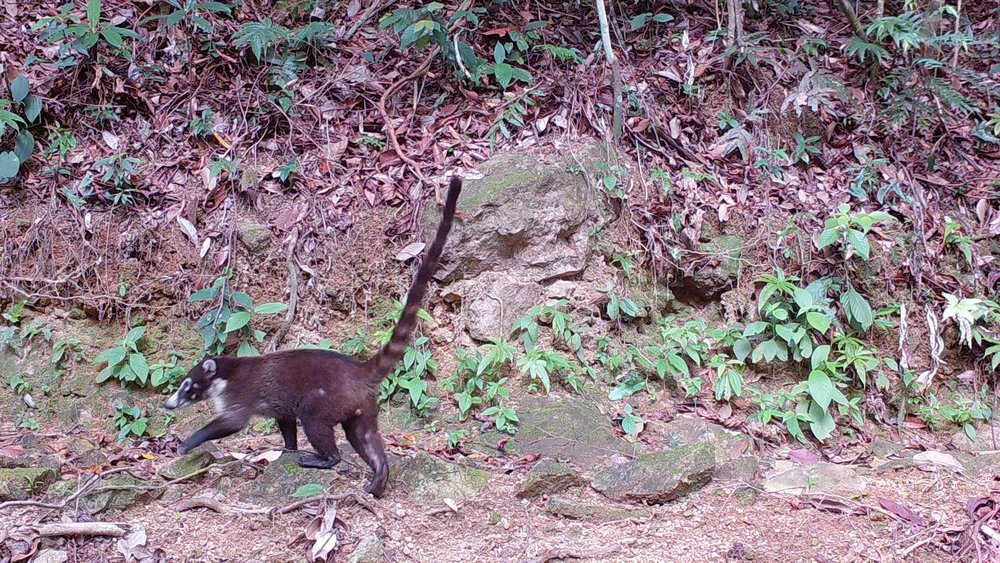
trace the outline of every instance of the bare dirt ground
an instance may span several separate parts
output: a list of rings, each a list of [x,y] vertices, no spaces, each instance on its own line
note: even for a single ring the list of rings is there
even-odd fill
[[[687,497],[655,507],[612,502],[586,487],[572,489],[563,496],[610,510],[634,511],[635,516],[600,522],[565,519],[546,512],[546,499],[520,500],[514,494],[531,464],[521,463],[506,473],[493,470],[487,485],[457,505],[457,512],[444,504],[416,503],[396,481],[381,500],[365,497],[365,507],[344,499],[337,508],[339,545],[330,560],[347,560],[361,539],[377,535],[384,544],[384,561],[542,561],[562,557],[615,561],[680,561],[733,560],[779,561],[931,561],[976,560],[975,552],[961,558],[950,552],[956,534],[945,534],[969,524],[964,505],[968,499],[987,496],[997,483],[987,476],[977,480],[948,472],[924,472],[912,466],[882,471],[861,467],[859,473],[868,485],[867,494],[855,500],[827,497],[821,500],[761,492],[751,504],[742,503],[736,490],[747,483],[715,481]],[[144,527],[149,548],[169,561],[302,561],[312,543],[302,536],[315,516],[315,504],[278,515],[239,513],[250,506],[236,501],[239,490],[253,481],[223,478],[213,469],[201,483],[171,485],[160,500],[100,518]],[[48,539],[42,545],[67,551],[71,561],[124,561],[114,539]],[[21,507],[0,514],[0,527],[9,530],[37,520],[48,511]],[[885,499],[902,505],[932,523],[923,527],[913,526],[879,505]],[[332,480],[359,492],[366,478],[346,464]],[[184,509],[191,499],[214,495],[221,513],[206,508]],[[148,461],[147,470],[170,462],[172,455]],[[259,437],[238,441],[266,448]],[[63,516],[75,521],[73,510],[67,508]]]

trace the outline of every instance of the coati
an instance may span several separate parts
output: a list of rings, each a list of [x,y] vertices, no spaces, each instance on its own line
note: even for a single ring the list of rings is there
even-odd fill
[[[178,451],[185,453],[207,441],[229,436],[243,429],[253,415],[276,418],[287,451],[297,450],[297,419],[317,454],[300,455],[298,462],[301,467],[331,468],[341,461],[334,434],[335,425],[341,424],[352,447],[374,472],[374,477],[364,490],[378,498],[385,490],[388,471],[383,442],[378,430],[376,397],[379,384],[402,358],[416,324],[418,311],[452,225],[462,182],[454,176],[450,183],[443,215],[434,238],[409,290],[403,311],[388,343],[371,359],[363,361],[333,351],[306,349],[289,350],[252,357],[207,356],[190,370],[177,391],[165,402],[164,407],[171,410],[207,399],[213,400],[216,417],[184,442]]]

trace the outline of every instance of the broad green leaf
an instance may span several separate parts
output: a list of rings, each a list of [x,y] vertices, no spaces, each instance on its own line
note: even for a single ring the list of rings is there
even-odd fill
[[[865,261],[868,261],[870,256],[870,246],[866,235],[860,231],[853,229],[848,229],[846,236],[847,239],[850,244]]]
[[[144,335],[146,328],[145,326],[139,326],[130,330],[126,335],[124,339],[126,343],[134,344],[136,342]]]
[[[500,64],[504,62],[506,56],[506,52],[501,42],[497,42],[494,49],[494,64]]]
[[[292,495],[294,497],[307,497],[320,494],[324,492],[323,485],[312,483],[310,484],[301,485]]]
[[[24,114],[29,122],[35,122],[39,116],[42,108],[42,99],[30,93],[24,100]]]
[[[149,372],[148,362],[143,354],[139,353],[133,353],[129,355],[129,367],[144,387],[146,384]]]
[[[14,152],[21,163],[27,162],[34,149],[35,143],[34,136],[28,130],[23,130],[18,133],[15,141]]]
[[[218,295],[219,289],[214,287],[210,287],[198,291],[193,294],[188,298],[190,302],[194,302],[214,299]]]
[[[506,63],[500,63],[495,65],[494,72],[496,78],[498,82],[503,88],[507,88],[513,80],[514,70],[510,64]]]
[[[98,22],[99,22],[101,13],[101,0],[89,0],[87,4],[86,11],[89,26],[91,30],[96,30]]]
[[[831,348],[830,345],[825,344],[816,347],[811,356],[811,369],[816,370],[823,366],[827,360],[829,356]]]
[[[818,440],[823,441],[830,437],[835,428],[835,422],[830,412],[823,409],[813,401],[809,408],[810,424],[810,428],[813,434]]]
[[[757,321],[752,323],[745,328],[743,332],[743,337],[747,338],[763,333],[764,331],[769,325],[766,321]]]
[[[836,228],[830,228],[828,227],[821,232],[818,243],[818,249],[821,250],[828,246],[835,244],[838,240],[841,232]]]
[[[806,314],[806,320],[810,326],[821,334],[825,334],[831,324],[831,319],[826,314],[813,311],[811,311]]]
[[[257,314],[275,314],[283,311],[287,309],[287,305],[283,303],[271,302],[262,304],[255,308],[254,313]]]
[[[833,398],[834,392],[834,386],[828,375],[823,370],[813,370],[810,374],[808,380],[808,386],[809,392],[813,400],[825,410],[827,410]]]
[[[27,79],[24,75],[18,75],[10,84],[10,91],[14,102],[21,102],[29,95],[29,83]]]
[[[11,178],[17,175],[20,165],[20,160],[14,152],[0,152],[0,178]]]
[[[229,333],[236,331],[246,326],[249,322],[252,316],[251,312],[243,311],[239,311],[231,315],[226,324],[224,332]]]
[[[238,305],[247,309],[253,309],[253,302],[251,297],[246,293],[242,291],[238,291],[233,293],[231,297],[232,301]]]
[[[137,436],[142,436],[145,434],[147,427],[147,421],[145,418],[141,418],[132,423],[131,428],[132,433]]]
[[[96,383],[102,383],[114,375],[114,365],[108,365],[99,373],[96,379]]]
[[[237,357],[247,357],[256,356],[260,355],[259,351],[250,343],[245,341],[239,345],[237,352]]]
[[[110,45],[114,47],[120,47],[123,41],[121,35],[115,28],[111,27],[101,31],[101,34],[108,43]]]
[[[840,301],[849,319],[863,331],[868,331],[872,325],[873,319],[873,315],[871,307],[866,299],[852,288],[841,295]]]
[[[800,310],[807,309],[812,306],[814,302],[811,294],[806,289],[795,287],[793,291],[793,297]]]
[[[124,360],[127,355],[126,349],[122,346],[107,349],[100,353],[94,358],[93,363],[96,364],[107,362],[111,366],[116,365]]]
[[[741,338],[734,343],[733,350],[736,359],[740,361],[744,361],[751,351],[751,343],[745,338]]]

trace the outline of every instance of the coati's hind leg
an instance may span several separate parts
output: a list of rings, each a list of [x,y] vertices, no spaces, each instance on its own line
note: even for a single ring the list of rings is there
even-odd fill
[[[289,419],[277,418],[277,423],[284,442],[284,450],[289,451],[297,451],[297,429],[295,416]]]
[[[344,422],[343,426],[347,437],[352,446],[362,459],[370,466],[374,473],[372,481],[366,486],[365,491],[377,498],[381,497],[386,488],[388,473],[388,466],[384,451],[384,445],[378,430],[377,418],[375,409],[371,414],[366,414],[356,417]]]
[[[336,423],[327,417],[320,415],[312,415],[301,418],[304,434],[318,454],[306,454],[299,457],[298,463],[301,467],[325,469],[331,468],[338,464],[342,459],[336,444],[334,431]]]

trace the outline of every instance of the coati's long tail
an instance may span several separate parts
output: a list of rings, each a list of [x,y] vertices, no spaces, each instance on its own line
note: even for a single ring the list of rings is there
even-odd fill
[[[366,372],[370,382],[376,384],[389,374],[396,364],[402,359],[417,322],[417,313],[425,295],[428,284],[437,267],[446,240],[453,223],[457,200],[462,187],[462,179],[453,176],[450,182],[442,218],[434,239],[427,252],[408,293],[403,311],[390,340],[376,355],[367,361]]]

